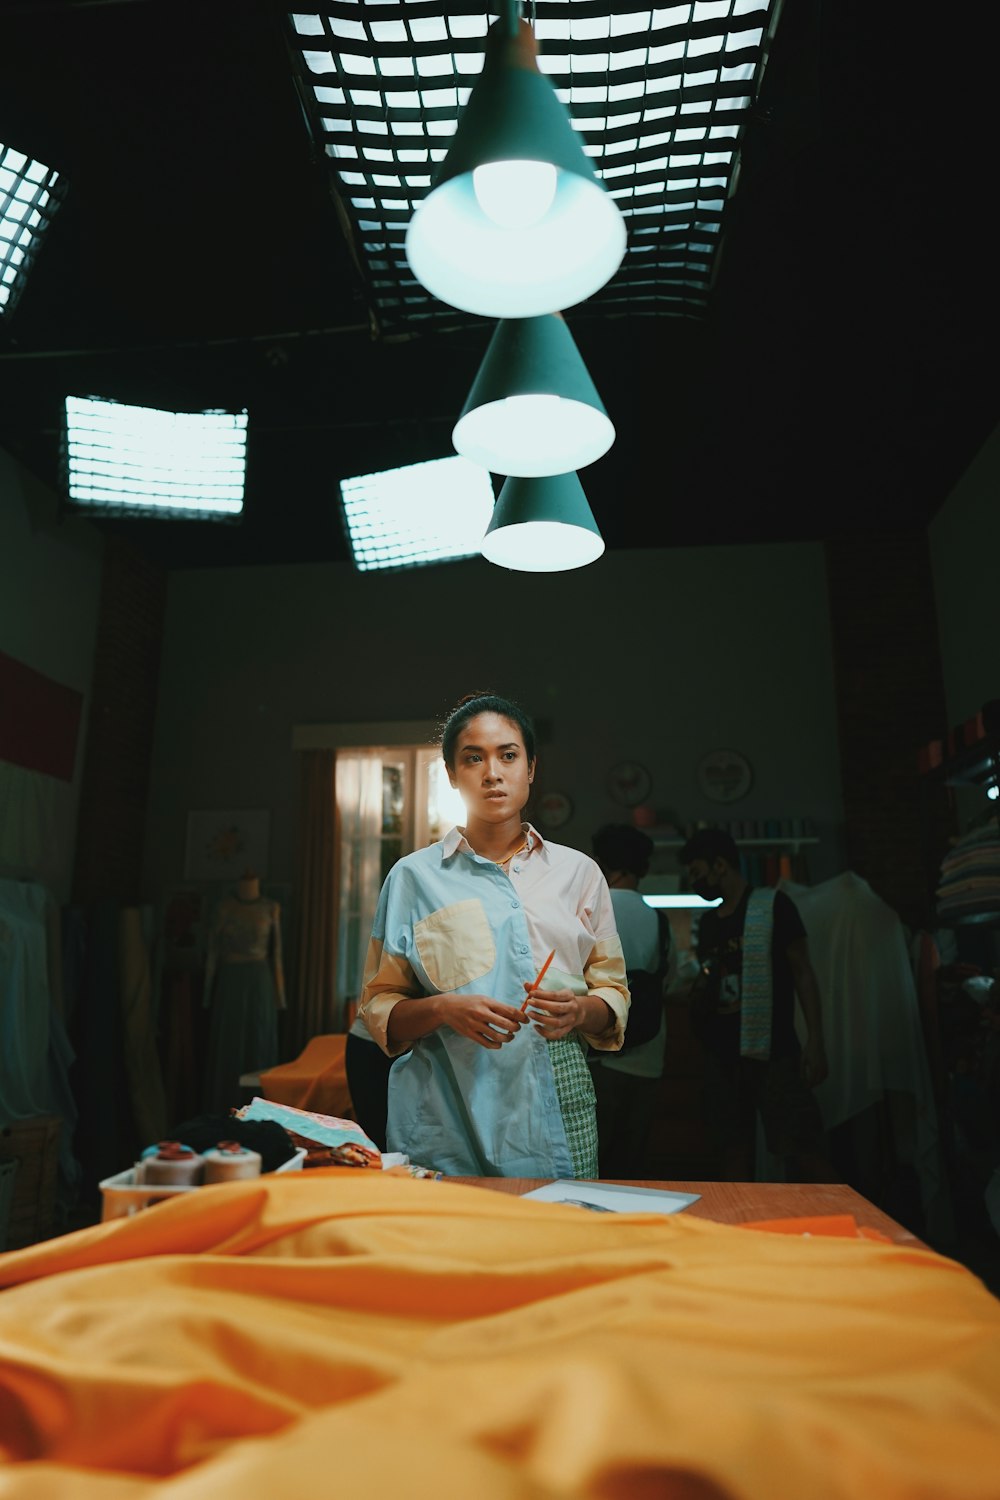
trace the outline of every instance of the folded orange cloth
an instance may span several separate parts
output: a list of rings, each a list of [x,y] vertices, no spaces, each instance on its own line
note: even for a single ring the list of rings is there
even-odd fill
[[[342,1118],[353,1118],[353,1111],[347,1082],[345,1060],[346,1033],[321,1034],[312,1038],[296,1059],[262,1072],[260,1076],[260,1090],[263,1097],[278,1103]]]
[[[838,1236],[755,1233],[682,1214],[598,1214],[456,1184],[334,1167],[208,1186],[137,1214],[0,1256],[0,1478],[2,1500],[166,1500],[263,1500],[316,1487],[316,1474],[336,1473],[338,1493],[369,1497],[405,1494],[408,1500],[634,1500],[635,1495],[712,1496],[714,1500],[996,1499],[1000,1459],[1000,1304],[967,1269],[931,1251]]]

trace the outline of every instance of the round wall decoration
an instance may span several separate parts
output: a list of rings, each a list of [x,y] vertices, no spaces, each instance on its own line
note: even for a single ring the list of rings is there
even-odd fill
[[[652,785],[650,776],[645,767],[636,762],[624,761],[612,767],[607,778],[607,789],[611,797],[617,802],[628,807],[633,807],[643,802],[648,795]]]
[[[537,814],[539,822],[549,828],[558,828],[567,823],[573,815],[573,805],[568,796],[559,792],[548,792],[541,797],[537,804]]]
[[[752,769],[746,758],[737,751],[721,749],[710,752],[702,758],[697,769],[698,786],[703,795],[711,800],[719,802],[731,802],[743,797],[749,790],[752,783]]]

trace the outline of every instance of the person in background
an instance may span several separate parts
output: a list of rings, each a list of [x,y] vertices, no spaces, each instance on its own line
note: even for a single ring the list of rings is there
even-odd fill
[[[460,700],[441,727],[441,749],[450,782],[461,794],[466,810],[464,826],[452,828],[443,839],[398,860],[383,882],[368,951],[359,1015],[385,1053],[395,1059],[389,1076],[387,1145],[420,1165],[453,1175],[595,1178],[598,1170],[595,1097],[585,1047],[616,1051],[622,1044],[629,1004],[625,965],[608,887],[597,863],[581,851],[547,841],[522,816],[536,771],[535,733],[530,717],[516,702],[491,693],[475,693]]]
[[[650,909],[638,891],[639,883],[648,870],[655,845],[647,834],[631,824],[606,824],[592,836],[592,852],[607,879],[626,965],[631,1002],[624,1046],[618,1053],[592,1053],[589,1059],[597,1097],[600,1177],[639,1179],[651,1176],[646,1156],[658,1100],[666,1048],[666,1022],[664,996],[671,960],[671,931],[666,911]]]
[[[386,1131],[388,1100],[388,1080],[393,1060],[375,1043],[363,1021],[356,1016],[348,1029],[345,1045],[345,1067],[348,1089],[355,1119],[365,1133],[383,1154],[387,1152]]]
[[[812,1090],[827,1077],[819,987],[809,955],[806,932],[797,909],[787,894],[769,887],[752,887],[741,873],[737,845],[724,829],[699,829],[682,848],[680,858],[689,888],[705,901],[722,900],[719,906],[700,913],[697,942],[700,972],[691,989],[692,1029],[704,1049],[706,1122],[718,1146],[722,1173],[725,1180],[750,1181],[755,1179],[756,1125],[759,1117],[768,1151],[784,1161],[788,1181],[836,1181],[838,1177],[828,1161],[822,1117]],[[793,1019],[797,995],[805,1026],[805,1045],[800,1044]]]

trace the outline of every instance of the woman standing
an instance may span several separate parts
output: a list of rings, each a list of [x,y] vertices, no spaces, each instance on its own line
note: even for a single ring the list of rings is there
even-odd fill
[[[611,1052],[621,1047],[629,1002],[624,962],[607,885],[595,861],[579,851],[544,840],[522,816],[537,766],[532,721],[516,703],[492,694],[473,694],[461,700],[443,726],[440,745],[450,780],[466,804],[465,826],[452,828],[442,840],[399,860],[385,879],[375,916],[359,1012],[374,1039],[395,1062],[389,1080],[387,1149],[407,1153],[414,1162],[452,1175],[584,1178],[598,1176],[595,1096],[586,1060],[586,1045]],[[539,989],[534,982],[551,953],[551,962]]]

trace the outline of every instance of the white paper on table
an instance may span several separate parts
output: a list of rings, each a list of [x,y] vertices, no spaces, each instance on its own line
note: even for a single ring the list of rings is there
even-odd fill
[[[559,1179],[545,1184],[522,1195],[524,1198],[579,1206],[594,1211],[607,1211],[623,1213],[650,1213],[671,1214],[679,1212],[699,1199],[700,1194],[636,1187],[618,1184]]]

